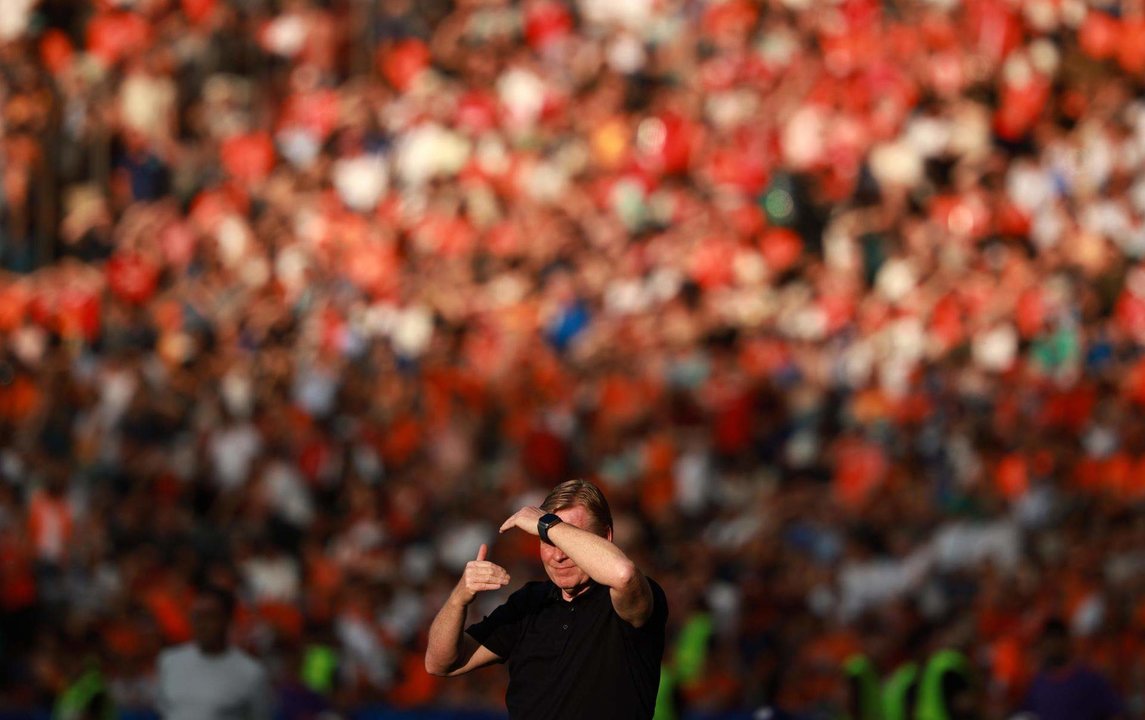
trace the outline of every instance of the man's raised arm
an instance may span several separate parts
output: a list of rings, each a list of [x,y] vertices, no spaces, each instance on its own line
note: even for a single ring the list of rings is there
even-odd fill
[[[467,610],[478,592],[499,589],[510,582],[509,573],[500,566],[486,560],[487,546],[482,543],[475,560],[468,562],[460,580],[431,624],[425,659],[425,668],[430,674],[440,676],[456,676],[498,661],[500,657],[478,643],[464,632]]]
[[[653,597],[651,588],[645,576],[618,546],[611,542],[611,529],[606,538],[563,521],[549,529],[547,534],[553,545],[567,556],[596,582],[609,587],[613,606],[619,616],[633,626],[640,627],[648,620],[653,610]],[[504,532],[515,527],[539,537],[538,522],[544,514],[540,508],[526,506],[506,520],[499,530]]]

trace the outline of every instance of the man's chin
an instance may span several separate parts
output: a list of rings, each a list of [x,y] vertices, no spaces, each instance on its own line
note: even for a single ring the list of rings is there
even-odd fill
[[[576,573],[566,572],[550,572],[549,575],[551,581],[559,588],[563,590],[570,590],[578,587],[583,584],[582,578]]]

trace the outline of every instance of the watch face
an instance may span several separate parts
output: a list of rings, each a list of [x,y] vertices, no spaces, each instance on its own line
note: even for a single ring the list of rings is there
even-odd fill
[[[548,544],[552,544],[547,535],[548,529],[562,521],[560,517],[552,513],[547,513],[540,518],[538,522],[538,532],[542,541]]]

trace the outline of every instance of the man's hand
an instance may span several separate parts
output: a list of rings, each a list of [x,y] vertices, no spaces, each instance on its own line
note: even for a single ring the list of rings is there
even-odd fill
[[[528,506],[520,509],[505,521],[500,528],[499,532],[503,533],[515,527],[523,530],[534,536],[539,536],[538,527],[538,522],[544,513],[540,508]]]
[[[479,548],[476,559],[467,563],[461,579],[458,584],[456,591],[459,599],[463,605],[467,606],[472,603],[477,593],[481,591],[497,590],[506,585],[510,582],[510,575],[504,568],[485,559],[487,555],[487,545],[483,543]]]
[[[430,626],[425,659],[426,672],[436,676],[460,675],[501,660],[497,655],[464,632],[464,628],[468,607],[474,600],[478,592],[498,589],[508,584],[510,580],[508,572],[503,568],[486,560],[488,549],[486,544],[481,544],[476,559],[467,563],[461,578],[451,593],[449,598],[438,612]]]

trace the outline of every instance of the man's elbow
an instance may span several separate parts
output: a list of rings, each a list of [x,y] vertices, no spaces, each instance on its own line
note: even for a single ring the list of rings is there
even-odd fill
[[[646,622],[651,615],[653,603],[652,595],[647,581],[641,572],[632,565],[622,572],[618,571],[618,576],[623,578],[623,582],[618,581],[612,590],[612,599],[615,610],[621,618],[635,627],[639,628]]]
[[[449,675],[450,671],[449,667],[433,659],[427,654],[425,658],[425,666],[426,672],[430,675],[438,677],[443,677]]]
[[[618,589],[626,589],[632,587],[640,582],[640,573],[634,564],[630,561],[626,561],[618,564],[615,570],[615,583],[614,587]]]

